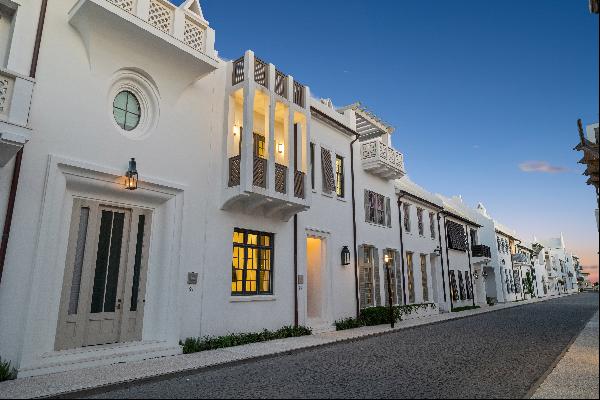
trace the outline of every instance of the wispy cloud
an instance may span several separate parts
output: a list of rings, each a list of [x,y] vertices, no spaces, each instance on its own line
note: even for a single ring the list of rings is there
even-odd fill
[[[559,173],[568,172],[569,170],[568,168],[561,166],[555,166],[545,161],[527,161],[519,164],[520,171],[529,172],[554,173]]]

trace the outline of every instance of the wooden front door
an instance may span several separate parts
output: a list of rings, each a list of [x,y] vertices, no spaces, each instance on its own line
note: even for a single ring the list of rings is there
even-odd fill
[[[89,200],[75,199],[73,208],[60,312],[55,346],[57,350],[141,339],[141,332],[151,220],[151,211],[141,209],[116,207]]]

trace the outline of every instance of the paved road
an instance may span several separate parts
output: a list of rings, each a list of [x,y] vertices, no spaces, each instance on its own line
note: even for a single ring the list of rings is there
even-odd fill
[[[598,309],[598,294],[581,294],[447,322],[410,329],[383,335],[245,363],[182,375],[172,378],[115,387],[104,393],[79,393],[98,398],[333,398],[521,398],[547,370]]]

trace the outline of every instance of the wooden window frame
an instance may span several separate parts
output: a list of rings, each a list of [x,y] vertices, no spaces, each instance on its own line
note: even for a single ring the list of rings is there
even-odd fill
[[[243,243],[232,242],[232,251],[237,248],[243,251],[243,260],[244,264],[242,268],[242,291],[234,291],[231,288],[231,296],[241,297],[250,296],[273,295],[274,291],[274,243],[275,235],[271,233],[239,228],[234,228],[234,233],[238,233],[243,235]],[[246,291],[247,275],[247,271],[248,249],[258,250],[260,255],[260,250],[266,250],[270,251],[270,255],[269,259],[270,263],[269,276],[269,291],[261,291],[261,260],[259,255],[258,259],[258,264],[256,267],[256,291]],[[257,245],[247,243],[247,238],[249,234],[257,235]],[[260,240],[261,236],[269,238],[269,246],[260,245]],[[236,269],[234,267],[232,258],[232,274],[234,274]],[[239,260],[242,257],[238,256]]]

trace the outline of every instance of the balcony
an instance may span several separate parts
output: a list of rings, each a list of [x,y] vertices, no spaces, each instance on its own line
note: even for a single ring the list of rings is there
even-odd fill
[[[518,266],[525,265],[529,265],[531,264],[529,256],[525,254],[521,253],[516,253],[518,254],[513,254],[511,258],[512,260],[513,265]]]
[[[292,77],[276,69],[274,65],[255,57],[253,52],[249,51],[242,57],[230,62],[228,75],[231,79],[229,87],[228,104],[225,129],[227,167],[223,192],[222,209],[288,220],[295,214],[309,208],[309,200],[305,189],[310,129],[310,115],[306,100],[310,89],[294,81]]]
[[[472,251],[472,256],[478,258],[486,258],[491,259],[491,251],[489,246],[483,245],[473,245],[471,249]]]
[[[79,0],[69,12],[69,21],[79,32],[87,49],[90,60],[104,55],[95,52],[102,52],[105,46],[101,46],[103,40],[110,40],[117,46],[119,41],[111,40],[111,36],[126,37],[129,47],[137,45],[141,53],[144,46],[152,46],[151,52],[159,57],[177,59],[178,73],[189,70],[190,79],[197,80],[216,69],[219,65],[214,48],[215,35],[214,31],[203,18],[201,10],[194,11],[191,7],[187,9],[182,6],[178,7],[166,0]]]
[[[405,175],[404,161],[402,154],[378,139],[374,139],[361,144],[361,154],[363,169],[381,178],[389,180],[394,179],[399,179]]]
[[[27,77],[17,74],[5,69],[0,69],[0,167],[5,166],[8,161],[16,154],[31,137],[31,130],[28,126],[29,113],[32,95],[35,82],[32,78]]]

